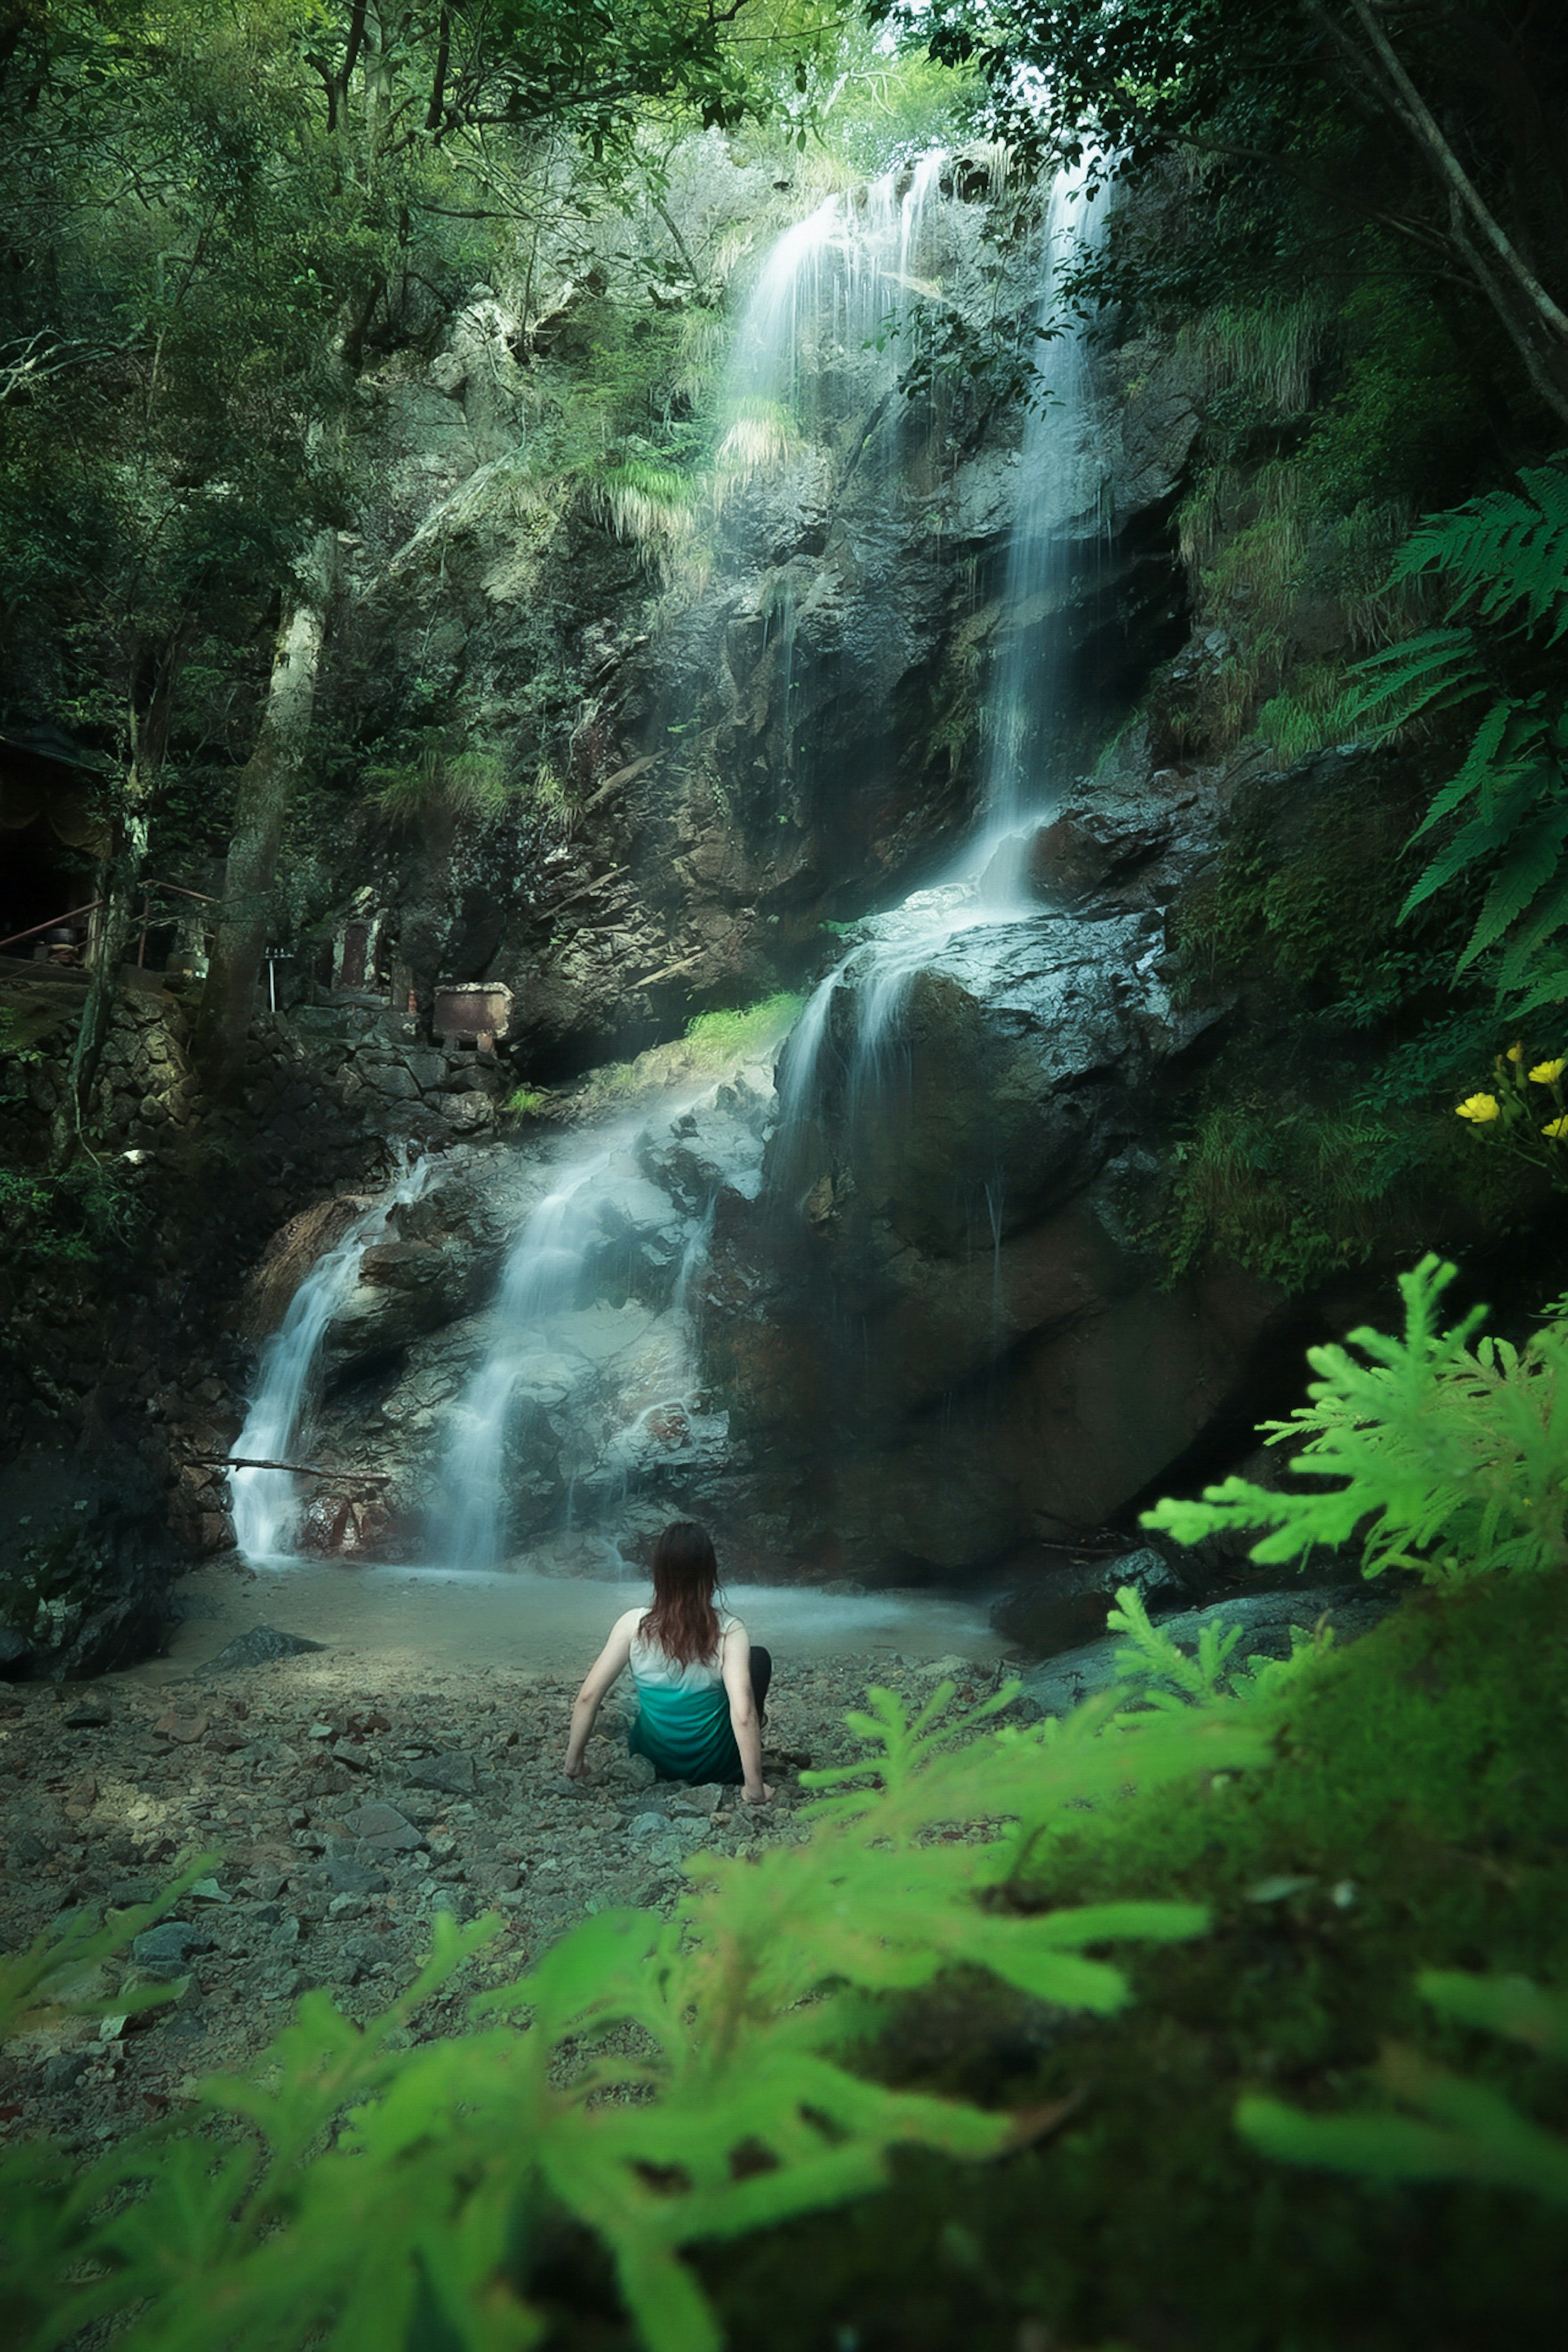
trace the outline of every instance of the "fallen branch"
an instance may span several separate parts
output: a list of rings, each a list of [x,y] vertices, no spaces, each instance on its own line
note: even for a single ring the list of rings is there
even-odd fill
[[[666,967],[647,977],[632,983],[635,988],[641,989],[647,988],[686,971],[701,961],[707,950],[703,948],[681,961]]]
[[[321,1465],[308,1465],[247,1457],[234,1457],[207,1454],[193,1454],[187,1458],[195,1463],[217,1465],[232,1469],[248,1468],[288,1472],[320,1478],[335,1484],[369,1483],[385,1485],[391,1481],[391,1474],[331,1470]]]

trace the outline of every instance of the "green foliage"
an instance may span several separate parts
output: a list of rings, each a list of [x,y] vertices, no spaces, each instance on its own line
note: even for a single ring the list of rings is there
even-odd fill
[[[782,992],[745,1007],[712,1010],[692,1016],[684,1032],[688,1042],[721,1060],[763,1049],[777,1042],[797,1018],[805,1001],[798,993]]]
[[[53,2014],[90,2018],[111,2014],[128,2017],[174,1997],[168,1984],[132,1985],[110,1996],[76,1997],[70,1989],[89,1979],[100,1966],[172,1910],[185,1892],[216,1867],[216,1856],[203,1853],[190,1860],[163,1894],[150,1902],[110,1913],[102,1922],[80,1911],[58,1935],[42,1934],[24,1952],[0,1955],[0,2044]]]
[[[1180,908],[1175,937],[1188,984],[1214,985],[1250,973],[1273,972],[1293,981],[1346,982],[1370,976],[1394,935],[1401,897],[1395,859],[1406,820],[1403,805],[1373,788],[1363,772],[1292,808],[1282,808],[1276,790],[1243,798],[1230,819],[1219,856]]]
[[[1203,1501],[1163,1500],[1142,1521],[1189,1544],[1223,1530],[1263,1528],[1249,1555],[1261,1563],[1304,1563],[1313,1549],[1359,1542],[1368,1578],[1391,1566],[1417,1570],[1429,1584],[1445,1585],[1495,1571],[1528,1572],[1568,1566],[1568,1300],[1556,1303],[1542,1329],[1521,1350],[1489,1336],[1468,1347],[1486,1310],[1478,1307],[1446,1332],[1437,1328],[1438,1302],[1457,1270],[1430,1255],[1398,1280],[1406,1312],[1404,1336],[1396,1339],[1363,1326],[1349,1336],[1366,1363],[1336,1344],[1310,1349],[1307,1360],[1319,1377],[1288,1420],[1262,1424],[1268,1444],[1301,1445],[1288,1465],[1300,1477],[1335,1481],[1330,1491],[1273,1492],[1235,1476],[1205,1490]]]
[[[505,1115],[515,1119],[537,1116],[548,1104],[550,1097],[545,1091],[524,1085],[514,1090],[502,1106]]]
[[[1253,2094],[1237,2103],[1237,2130],[1266,2155],[1297,2165],[1326,2168],[1377,2181],[1462,2179],[1525,2190],[1559,2203],[1568,2203],[1568,2140],[1532,2123],[1500,2092],[1436,2065],[1410,2048],[1395,2045],[1385,2051],[1373,2077],[1408,2113],[1373,2111],[1337,2116],[1309,2114],[1271,2097]],[[1544,2055],[1568,2057],[1568,2001],[1519,1977],[1490,1978],[1466,1971],[1425,1970],[1416,1979],[1417,1990],[1436,2011],[1458,2023],[1509,2037]]]
[[[1287,1100],[1255,1087],[1223,1094],[1169,1150],[1173,1181],[1171,1205],[1152,1233],[1175,1277],[1218,1255],[1289,1290],[1300,1290],[1343,1268],[1378,1257],[1429,1190],[1438,1116],[1403,1106],[1382,1109],[1353,1101],[1330,1108]]]
[[[553,2210],[573,2213],[609,2251],[621,2294],[649,2352],[717,2352],[721,2331],[682,2249],[752,2231],[874,2188],[899,2146],[973,2159],[1007,2146],[1012,2124],[965,2103],[889,2089],[847,2070],[840,2054],[861,2030],[865,1995],[929,1984],[943,1968],[966,1964],[1067,2009],[1107,2014],[1127,2000],[1125,1978],[1087,1947],[1190,1938],[1205,1926],[1199,1906],[1125,1902],[1017,1916],[998,1897],[1061,1811],[1209,1767],[1258,1761],[1263,1740],[1238,1711],[1104,1736],[1105,1706],[1033,1730],[992,1727],[1016,1685],[957,1718],[945,1684],[912,1720],[891,1694],[873,1690],[855,1727],[878,1752],[866,1765],[816,1776],[829,1788],[809,1843],[744,1860],[690,1863],[697,1886],[674,1918],[606,1912],[571,1931],[527,1977],[471,2001],[472,2030],[453,2042],[402,2047],[417,2010],[497,1931],[494,1920],[463,1930],[437,1916],[433,1958],[399,2000],[361,2032],[314,1992],[248,2079],[208,2078],[191,2120],[131,2139],[90,2166],[43,2147],[13,2151],[2,2164],[13,2307],[31,2315],[33,2352],[117,2315],[130,2315],[126,2345],[153,2352],[321,2343],[376,2352],[433,2339],[485,2352],[543,2340],[531,2273]]]
[[[1188,1654],[1166,1632],[1153,1625],[1136,1587],[1120,1587],[1107,1622],[1110,1630],[1129,1636],[1114,1658],[1118,1678],[1136,1685],[1141,1703],[1152,1709],[1175,1714],[1227,1698],[1249,1699],[1279,1696],[1298,1675],[1328,1654],[1333,1643],[1332,1627],[1291,1627],[1292,1655],[1286,1661],[1258,1655],[1232,1663],[1243,1636],[1243,1627],[1213,1621],[1202,1627],[1195,1654]]]
[[[13,1264],[39,1269],[89,1265],[132,1248],[145,1228],[150,1213],[127,1170],[116,1163],[86,1157],[58,1174],[0,1166],[0,1217],[5,1229],[7,1255]]]
[[[1436,833],[1440,845],[1407,892],[1403,912],[1411,915],[1436,892],[1488,871],[1491,879],[1458,964],[1459,971],[1499,947],[1498,991],[1526,1010],[1568,998],[1568,977],[1542,969],[1542,953],[1568,929],[1568,705],[1554,649],[1568,625],[1568,469],[1555,464],[1523,470],[1521,492],[1495,490],[1424,521],[1400,551],[1393,579],[1439,578],[1450,598],[1441,624],[1370,656],[1358,667],[1337,721],[1344,732],[1369,720],[1380,737],[1484,700],[1486,708],[1461,767],[1436,796],[1412,839]]]
[[[509,775],[504,757],[496,750],[458,743],[446,730],[426,730],[413,758],[404,762],[373,765],[364,772],[370,803],[396,824],[410,824],[430,815],[445,814],[479,823],[502,814],[518,789]]]
[[[870,175],[889,167],[899,157],[961,144],[972,133],[982,85],[973,74],[940,66],[911,46],[890,53],[888,46],[859,26],[846,30],[845,49],[835,60],[834,83],[822,94],[816,124],[821,139],[855,171]]]

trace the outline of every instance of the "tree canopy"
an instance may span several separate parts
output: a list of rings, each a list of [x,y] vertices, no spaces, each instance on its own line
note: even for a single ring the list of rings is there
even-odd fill
[[[1101,172],[1131,171],[1178,152],[1247,172],[1278,172],[1310,191],[1349,224],[1375,222],[1405,247],[1413,271],[1460,282],[1485,300],[1545,407],[1568,423],[1568,16],[1531,0],[1292,0],[1261,8],[1252,0],[872,0],[872,15],[928,43],[933,57],[977,68],[990,90],[995,127],[1024,154],[1096,150]]]

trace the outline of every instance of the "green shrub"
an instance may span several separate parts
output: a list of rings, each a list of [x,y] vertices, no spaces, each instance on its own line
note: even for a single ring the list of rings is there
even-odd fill
[[[1460,769],[1434,798],[1411,843],[1433,835],[1438,845],[1405,898],[1404,917],[1440,891],[1486,874],[1489,884],[1457,967],[1460,972],[1494,950],[1500,995],[1517,999],[1519,1014],[1568,998],[1568,968],[1561,940],[1568,926],[1568,710],[1558,646],[1568,628],[1568,468],[1557,463],[1522,470],[1519,490],[1492,490],[1447,512],[1427,516],[1398,552],[1393,582],[1434,579],[1449,597],[1441,623],[1360,663],[1337,718],[1341,733],[1358,729],[1381,736],[1479,704],[1484,711]]]
[[[502,1106],[504,1115],[510,1118],[521,1118],[537,1116],[549,1101],[551,1097],[543,1090],[525,1085],[514,1090]]]
[[[494,751],[479,747],[455,747],[442,730],[429,730],[416,755],[402,763],[373,766],[364,773],[372,804],[396,824],[413,824],[424,815],[442,813],[475,820],[489,818],[503,810],[514,793],[503,757]]]
[[[1288,1420],[1261,1424],[1270,1444],[1300,1444],[1288,1466],[1301,1477],[1334,1481],[1329,1491],[1272,1492],[1235,1475],[1205,1490],[1202,1501],[1163,1500],[1142,1521],[1188,1545],[1222,1530],[1264,1529],[1249,1554],[1258,1563],[1304,1563],[1313,1549],[1359,1542],[1366,1577],[1393,1566],[1418,1571],[1428,1583],[1443,1585],[1500,1570],[1522,1572],[1568,1567],[1568,1297],[1556,1302],[1541,1330],[1521,1350],[1491,1337],[1468,1345],[1486,1312],[1479,1307],[1447,1332],[1437,1328],[1437,1305],[1457,1269],[1430,1255],[1398,1280],[1405,1308],[1405,1333],[1396,1339],[1364,1327],[1350,1334],[1350,1349],[1331,1344],[1307,1351],[1318,1378]]]
[[[1407,1218],[1408,1206],[1426,1184],[1434,1151],[1435,1118],[1403,1107],[1383,1111],[1354,1103],[1329,1110],[1251,1090],[1220,1099],[1203,1114],[1192,1133],[1171,1147],[1174,1190],[1170,1209],[1150,1228],[1175,1278],[1219,1255],[1294,1292],[1379,1255]]]

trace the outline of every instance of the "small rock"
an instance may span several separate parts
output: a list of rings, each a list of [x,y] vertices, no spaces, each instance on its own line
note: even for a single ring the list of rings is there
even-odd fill
[[[182,1717],[171,1712],[159,1718],[153,1727],[155,1734],[181,1744],[192,1744],[201,1739],[206,1732],[208,1720],[205,1716]]]
[[[336,1981],[349,1986],[357,1983],[366,1977],[379,1973],[386,1965],[386,1954],[374,1938],[366,1935],[345,1941],[338,1969],[334,1972]]]
[[[233,1896],[223,1889],[216,1878],[207,1877],[194,1883],[189,1891],[192,1898],[224,1905],[231,1904]]]
[[[472,1756],[456,1750],[445,1752],[408,1769],[404,1776],[410,1787],[458,1795],[470,1794],[474,1789],[478,1773]]]
[[[41,2087],[46,2095],[57,2095],[72,2089],[90,2062],[89,2053],[84,2051],[62,2051],[48,2060],[42,2070]]]
[[[342,1893],[334,1895],[329,1906],[329,1916],[335,1920],[350,1920],[366,1916],[368,1905],[363,1895],[351,1893]]]
[[[326,1644],[260,1624],[232,1639],[207,1665],[206,1673],[217,1673],[260,1664],[279,1657],[323,1650]]]
[[[134,1938],[132,1947],[132,1961],[145,1975],[168,1981],[184,1974],[188,1955],[212,1949],[212,1939],[203,1930],[185,1922],[164,1920]]]
[[[77,1707],[64,1717],[64,1727],[70,1729],[98,1728],[107,1727],[112,1720],[110,1708],[99,1703],[89,1703]]]
[[[332,1855],[325,1864],[325,1881],[339,1901],[386,1891],[389,1883],[384,1873],[372,1864],[348,1856]]]
[[[352,1834],[382,1852],[415,1851],[424,1843],[419,1832],[402,1812],[386,1803],[372,1802],[345,1816],[345,1825]]]

